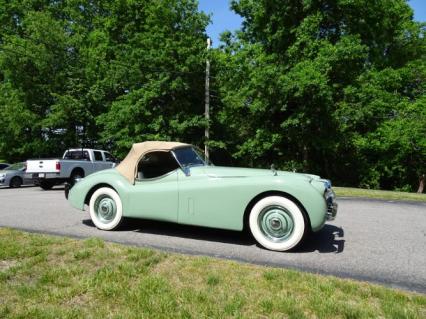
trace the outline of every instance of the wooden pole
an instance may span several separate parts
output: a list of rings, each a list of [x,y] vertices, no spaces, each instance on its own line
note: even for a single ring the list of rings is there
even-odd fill
[[[425,174],[422,174],[419,178],[419,186],[417,192],[418,193],[423,193],[425,185]]]
[[[205,118],[206,122],[205,133],[205,148],[206,164],[209,164],[209,150],[208,146],[209,136],[210,114],[210,96],[209,92],[210,80],[210,62],[207,56],[206,65],[205,86]],[[207,38],[207,50],[209,50],[212,42],[210,38]]]

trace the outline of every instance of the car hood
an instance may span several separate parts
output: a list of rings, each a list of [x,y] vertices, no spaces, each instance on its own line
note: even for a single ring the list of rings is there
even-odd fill
[[[270,169],[262,169],[246,168],[232,167],[210,166],[204,166],[197,169],[196,166],[190,170],[197,170],[201,169],[204,173],[212,177],[222,178],[237,177],[244,177],[267,176],[275,176],[273,171]],[[316,175],[308,174],[297,173],[285,171],[276,171],[277,176],[291,176],[291,177],[304,179],[306,180],[319,179],[320,177]]]

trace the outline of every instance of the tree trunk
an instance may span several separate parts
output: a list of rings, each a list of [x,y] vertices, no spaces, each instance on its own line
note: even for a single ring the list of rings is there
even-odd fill
[[[420,176],[419,181],[419,186],[417,192],[418,193],[423,193],[425,184],[425,174],[424,174]]]

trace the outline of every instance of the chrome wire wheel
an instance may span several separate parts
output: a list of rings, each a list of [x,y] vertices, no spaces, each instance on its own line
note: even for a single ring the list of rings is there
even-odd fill
[[[89,212],[92,220],[96,227],[102,230],[112,230],[118,227],[123,217],[122,207],[122,203],[120,198],[116,191],[110,188],[106,187],[102,187],[95,191],[91,197],[89,205]]]
[[[298,245],[302,240],[306,230],[305,218],[299,206],[290,199],[280,196],[268,196],[258,201],[251,210],[249,217],[249,224],[251,232],[258,243],[262,246],[268,249],[278,251],[286,251],[291,249]]]
[[[283,207],[272,205],[264,208],[260,213],[258,219],[259,227],[266,238],[267,236],[271,241],[278,242],[286,240],[292,233],[294,228],[294,221],[291,213]]]
[[[95,211],[99,221],[105,224],[109,223],[113,220],[116,215],[117,211],[117,207],[115,202],[111,197],[107,195],[103,195],[103,196],[98,197],[95,202]]]

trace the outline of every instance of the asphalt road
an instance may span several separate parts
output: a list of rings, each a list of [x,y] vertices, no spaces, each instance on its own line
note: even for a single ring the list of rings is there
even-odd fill
[[[426,293],[426,203],[381,201],[377,200],[340,198],[338,215],[335,221],[327,224],[320,232],[310,236],[308,242],[296,251],[285,253],[269,251],[259,247],[251,236],[245,233],[219,230],[140,220],[128,220],[118,231],[110,232],[100,231],[94,227],[87,212],[78,211],[70,207],[63,195],[63,188],[44,191],[37,187],[24,187],[20,189],[0,188],[0,227],[4,226],[30,231],[81,238],[98,237],[110,241],[126,244],[157,248],[164,250],[199,255],[206,255],[252,263],[299,269],[306,271],[368,281],[403,289]]]

